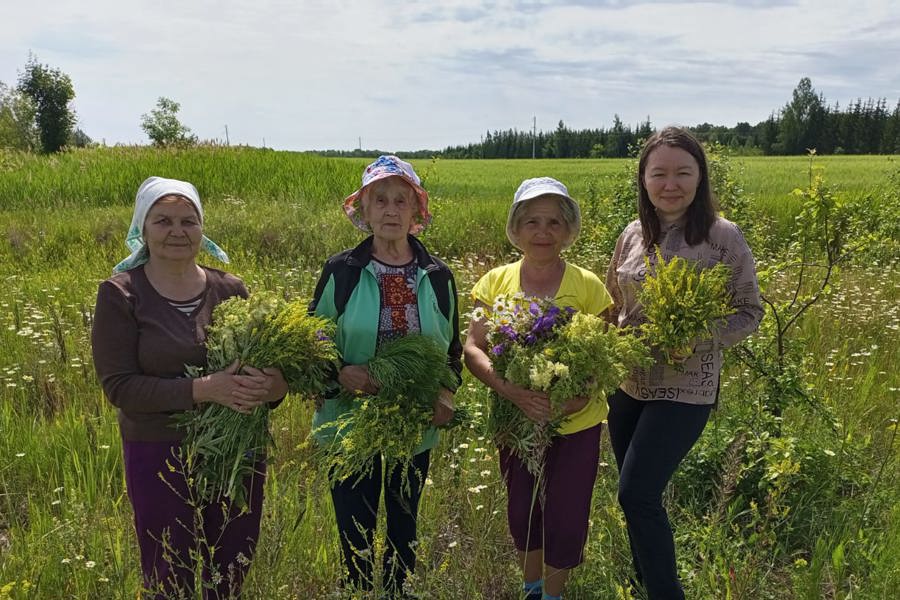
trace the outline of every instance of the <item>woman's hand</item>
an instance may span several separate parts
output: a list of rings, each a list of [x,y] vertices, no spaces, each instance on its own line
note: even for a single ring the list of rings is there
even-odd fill
[[[288,392],[288,385],[279,369],[273,368],[258,369],[253,367],[243,366],[241,375],[237,375],[238,381],[241,385],[248,389],[262,389],[266,390],[266,394],[263,398],[265,402],[271,402],[279,400],[285,397]]]
[[[366,365],[347,365],[342,367],[338,375],[338,381],[344,389],[355,395],[362,393],[373,395],[378,393],[378,387],[371,379]]]
[[[224,370],[194,379],[192,383],[194,403],[214,402],[242,413],[247,414],[266,402],[265,397],[269,390],[264,385],[248,386],[246,381],[242,383],[241,378],[248,376],[237,375],[240,362],[236,360]]]
[[[576,397],[569,399],[565,404],[562,411],[564,415],[570,415],[578,412],[584,409],[590,400],[587,396],[576,396]]]
[[[433,414],[432,425],[439,427],[448,423],[454,417],[454,393],[446,388],[441,388],[438,395],[433,404]]]
[[[550,418],[550,399],[547,393],[530,390],[512,383],[504,379],[503,382],[495,391],[502,397],[514,403],[519,409],[523,411],[528,418],[537,423],[546,423]]]

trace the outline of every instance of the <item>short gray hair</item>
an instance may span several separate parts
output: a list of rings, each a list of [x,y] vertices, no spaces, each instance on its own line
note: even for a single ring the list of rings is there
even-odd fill
[[[581,221],[579,208],[571,198],[556,194],[544,194],[528,200],[517,202],[511,205],[507,222],[507,235],[514,246],[521,249],[518,243],[518,232],[522,220],[528,212],[528,208],[532,201],[544,197],[557,198],[563,220],[567,228],[568,234],[561,248],[566,249],[572,245],[580,232]]]

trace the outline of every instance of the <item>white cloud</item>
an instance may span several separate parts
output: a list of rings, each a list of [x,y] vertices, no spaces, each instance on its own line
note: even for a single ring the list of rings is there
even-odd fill
[[[233,142],[297,149],[355,147],[360,136],[364,146],[385,149],[435,148],[477,140],[486,129],[529,128],[534,114],[541,128],[552,129],[560,118],[573,127],[606,127],[616,112],[628,124],[650,117],[654,124],[710,122],[731,125],[738,121],[756,122],[782,106],[801,77],[808,76],[829,102],[886,96],[891,104],[900,96],[900,75],[895,58],[900,47],[900,28],[888,0],[854,2],[682,2],[467,0],[392,2],[258,0],[254,2],[54,1],[9,6],[0,28],[0,80],[11,83],[32,49],[39,59],[70,74],[77,90],[76,107],[85,131],[110,143],[144,141],[138,120],[162,94],[182,103],[182,119],[202,138],[223,138],[226,123]]]

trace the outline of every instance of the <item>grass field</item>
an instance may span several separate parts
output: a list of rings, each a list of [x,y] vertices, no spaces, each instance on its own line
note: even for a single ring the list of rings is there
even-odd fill
[[[127,253],[123,242],[137,185],[151,173],[192,180],[205,200],[208,234],[231,254],[233,271],[253,289],[276,289],[294,297],[308,297],[325,257],[361,239],[339,210],[340,200],[356,188],[365,160],[328,160],[310,155],[240,148],[204,148],[174,151],[115,147],[43,157],[0,153],[0,426],[0,600],[32,598],[136,598],[140,576],[115,416],[94,376],[88,340],[96,286]],[[833,206],[853,205],[855,223],[870,223],[873,240],[838,269],[824,296],[799,319],[787,342],[796,397],[776,419],[768,412],[772,388],[734,354],[723,381],[722,405],[666,494],[679,548],[679,567],[690,599],[889,599],[900,589],[900,444],[897,440],[900,295],[896,226],[898,157],[815,157],[813,164],[835,188]],[[585,209],[585,234],[568,258],[603,273],[621,216],[615,199],[628,187],[629,160],[414,161],[431,194],[435,221],[422,240],[454,268],[461,292],[469,289],[484,271],[514,256],[503,232],[506,210],[517,185],[525,177],[551,175],[564,181]],[[504,493],[495,450],[478,421],[471,429],[446,435],[435,452],[421,514],[419,561],[414,587],[427,599],[515,599],[520,582],[506,530]],[[337,598],[340,559],[328,493],[306,440],[311,416],[302,402],[289,400],[275,412],[272,426],[277,444],[269,471],[262,540],[246,591],[249,598]],[[808,158],[730,159],[730,191],[754,210],[754,251],[763,270],[796,251],[791,241],[804,205],[792,190],[810,185]],[[616,468],[605,435],[585,564],[574,572],[567,599],[628,599],[629,557],[623,519],[615,501]],[[486,393],[467,378],[458,398],[483,416]],[[789,275],[770,276],[767,291],[774,299],[792,294]]]

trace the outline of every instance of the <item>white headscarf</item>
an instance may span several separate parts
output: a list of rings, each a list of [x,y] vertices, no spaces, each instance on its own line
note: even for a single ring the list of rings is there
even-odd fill
[[[135,203],[135,208],[130,227],[125,242],[126,246],[132,251],[130,255],[115,266],[112,272],[117,273],[130,269],[147,262],[149,258],[147,247],[142,237],[143,227],[148,212],[156,201],[168,195],[177,195],[188,199],[196,209],[202,225],[204,216],[199,194],[195,186],[188,182],[172,179],[151,176],[142,183],[137,192]],[[219,260],[225,263],[229,262],[227,254],[217,245],[204,235],[201,241],[201,248]]]

